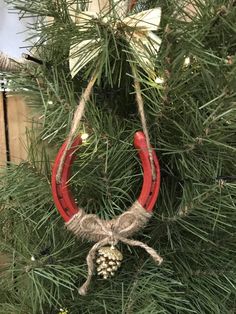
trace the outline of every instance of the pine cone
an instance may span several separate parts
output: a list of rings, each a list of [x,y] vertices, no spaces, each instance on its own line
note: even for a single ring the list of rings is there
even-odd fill
[[[98,275],[102,275],[103,279],[107,279],[109,277],[113,276],[119,267],[120,267],[123,257],[122,253],[113,246],[109,247],[103,247],[98,250],[98,257],[96,261],[98,265],[97,269]]]

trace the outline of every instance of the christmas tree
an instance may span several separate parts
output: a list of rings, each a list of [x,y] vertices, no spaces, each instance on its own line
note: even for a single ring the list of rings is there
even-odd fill
[[[137,314],[176,313],[232,314],[236,312],[235,287],[236,216],[235,212],[236,190],[235,180],[236,134],[235,54],[236,50],[236,3],[232,0],[211,0],[171,1],[167,0],[109,1],[99,1],[73,0],[7,0],[19,12],[22,19],[34,15],[35,23],[29,27],[34,29],[34,43],[26,62],[2,62],[2,68],[10,89],[24,94],[27,103],[35,116],[32,122],[32,129],[28,131],[28,160],[18,165],[10,163],[2,170],[0,188],[1,220],[0,251],[6,258],[0,279],[0,313],[8,314],[109,313]],[[133,143],[134,133],[143,129],[159,159],[161,170],[160,192],[152,216],[144,228],[131,237],[155,249],[164,261],[159,265],[141,248],[119,242],[117,246],[124,256],[122,264],[114,277],[104,280],[94,272],[87,296],[80,295],[78,289],[87,278],[86,256],[91,248],[91,243],[75,235],[66,228],[53,200],[51,185],[52,169],[55,157],[61,146],[70,135],[72,140],[82,133],[83,142],[77,150],[70,179],[67,183],[79,206],[89,213],[108,220],[126,212],[138,197],[143,181],[142,167]],[[83,115],[78,119],[73,115],[84,105]]]

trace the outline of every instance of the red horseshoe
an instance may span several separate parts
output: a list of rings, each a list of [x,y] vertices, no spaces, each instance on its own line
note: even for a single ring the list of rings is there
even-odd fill
[[[62,217],[66,222],[70,220],[74,214],[76,214],[79,210],[74,199],[70,190],[69,189],[68,182],[70,178],[70,173],[71,167],[75,158],[75,153],[78,148],[78,146],[82,144],[82,140],[80,136],[78,136],[73,143],[71,148],[67,152],[62,172],[61,178],[61,182],[59,183],[56,182],[56,176],[62,155],[66,146],[66,142],[62,145],[57,155],[53,166],[52,173],[52,177],[51,181],[53,198],[56,206],[59,212]],[[138,201],[145,209],[148,212],[152,212],[154,206],[158,196],[160,187],[160,170],[159,161],[153,148],[152,153],[156,174],[156,178],[154,181],[152,178],[151,166],[149,156],[147,145],[144,133],[139,131],[134,134],[134,147],[138,150],[139,156],[141,160],[143,171],[143,183],[141,192]]]

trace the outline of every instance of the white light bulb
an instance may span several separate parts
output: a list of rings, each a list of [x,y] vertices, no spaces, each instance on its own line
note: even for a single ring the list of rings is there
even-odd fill
[[[186,57],[184,61],[184,66],[189,66],[190,62],[190,57]]]
[[[34,256],[31,256],[31,261],[35,261],[36,260]]]
[[[82,133],[81,136],[82,141],[85,142],[89,136],[90,135],[86,133]]]
[[[155,83],[159,84],[163,84],[165,82],[163,78],[159,77],[158,76],[155,80]]]

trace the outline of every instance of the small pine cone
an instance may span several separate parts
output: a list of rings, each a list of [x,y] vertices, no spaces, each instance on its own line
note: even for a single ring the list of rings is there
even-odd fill
[[[96,261],[98,265],[97,267],[97,271],[99,275],[103,276],[103,279],[107,279],[109,277],[113,276],[115,271],[120,267],[122,259],[123,259],[122,253],[113,246],[109,247],[103,247],[98,250],[98,257]]]

